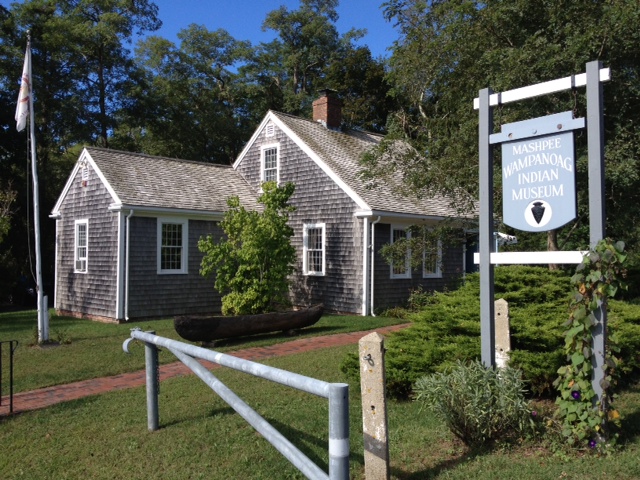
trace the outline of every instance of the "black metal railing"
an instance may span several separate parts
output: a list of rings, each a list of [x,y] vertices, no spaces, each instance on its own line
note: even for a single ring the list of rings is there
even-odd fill
[[[3,375],[5,368],[3,364],[3,360],[4,356],[3,351],[3,345],[8,343],[9,373],[9,413],[13,413],[13,401],[14,379],[14,353],[18,345],[18,340],[10,340],[8,341],[0,341],[0,407],[2,404],[2,390],[5,383],[3,380]]]

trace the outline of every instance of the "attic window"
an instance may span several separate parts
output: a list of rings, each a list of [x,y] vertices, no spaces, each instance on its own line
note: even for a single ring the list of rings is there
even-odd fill
[[[275,134],[275,128],[274,124],[271,124],[271,123],[267,125],[265,129],[265,136],[268,137],[273,137]]]

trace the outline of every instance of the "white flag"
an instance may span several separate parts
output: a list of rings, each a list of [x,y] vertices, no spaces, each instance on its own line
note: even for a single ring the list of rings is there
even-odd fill
[[[28,45],[26,51],[20,89],[16,111],[15,115],[15,119],[17,123],[16,127],[18,131],[22,131],[25,127],[27,118],[29,114],[29,103],[31,100],[31,55],[30,45]]]

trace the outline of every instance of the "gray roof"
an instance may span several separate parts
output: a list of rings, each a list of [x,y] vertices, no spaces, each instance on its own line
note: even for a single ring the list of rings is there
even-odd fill
[[[403,182],[399,173],[384,182],[379,182],[374,186],[368,186],[361,176],[363,168],[359,161],[362,155],[381,141],[383,137],[377,134],[354,130],[331,130],[317,122],[277,112],[271,112],[282,122],[302,141],[352,190],[374,211],[424,216],[451,217],[459,216],[445,197],[420,197],[400,192]]]
[[[227,197],[238,195],[242,205],[249,209],[258,209],[257,196],[251,187],[235,170],[228,166],[174,159],[93,147],[87,147],[86,150],[123,205],[141,207],[193,210],[207,212],[223,212],[227,210]]]

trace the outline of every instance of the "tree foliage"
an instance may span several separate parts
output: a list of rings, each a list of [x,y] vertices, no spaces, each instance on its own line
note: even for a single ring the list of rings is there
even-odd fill
[[[262,185],[263,192],[258,201],[264,205],[263,211],[249,211],[241,205],[237,196],[229,198],[227,202],[229,207],[221,224],[226,237],[217,242],[209,235],[199,241],[198,247],[204,254],[201,265],[201,274],[205,276],[215,274],[215,289],[224,295],[222,299],[222,313],[234,315],[262,313],[272,311],[289,304],[289,277],[293,272],[296,254],[290,240],[293,235],[293,230],[288,224],[289,215],[295,208],[287,203],[296,188],[290,183],[280,187],[274,182],[267,182]]]
[[[345,122],[350,126],[381,131],[385,128],[388,108],[385,61],[372,58],[368,48],[355,45],[362,32],[353,30],[341,35],[336,28],[338,0],[303,0],[298,9],[276,8],[265,17],[264,28],[275,33],[275,40],[257,45],[233,37],[223,29],[210,30],[201,25],[191,25],[180,32],[176,43],[157,36],[145,36],[159,29],[161,12],[152,0],[25,0],[0,7],[0,156],[0,179],[11,180],[17,194],[9,232],[0,246],[4,277],[16,279],[29,271],[29,243],[24,240],[33,234],[29,203],[31,182],[25,160],[28,135],[16,133],[13,115],[25,50],[27,29],[31,36],[37,154],[40,188],[42,252],[45,283],[54,284],[54,223],[45,217],[54,204],[84,144],[164,156],[228,164],[236,158],[268,109],[307,116],[320,88],[338,89],[344,101]]]
[[[12,212],[12,205],[16,198],[16,192],[12,188],[10,183],[5,186],[0,185],[0,242],[1,242],[10,229],[10,220]]]
[[[285,5],[268,13],[263,25],[263,30],[273,30],[277,36],[272,42],[258,44],[251,60],[240,70],[246,77],[249,93],[259,110],[271,109],[302,116],[310,116],[312,103],[316,99],[319,90],[329,88],[340,92],[344,105],[344,121],[350,126],[382,131],[385,127],[389,103],[386,97],[389,88],[385,78],[384,61],[373,59],[368,48],[354,45],[364,34],[364,30],[352,29],[341,35],[336,28],[338,0],[301,0],[300,9],[290,11]]]
[[[82,145],[86,144],[107,146],[118,112],[128,104],[127,94],[129,87],[137,81],[137,72],[126,47],[140,31],[159,28],[156,5],[147,0],[101,0],[97,1],[77,0],[28,0],[0,8],[0,92],[1,116],[0,178],[12,180],[17,195],[11,229],[0,247],[3,267],[10,265],[9,271],[2,274],[14,280],[29,273],[32,242],[26,240],[33,236],[29,200],[32,196],[27,157],[28,130],[16,133],[13,115],[25,51],[27,31],[31,32],[32,62],[37,158],[39,175],[43,272],[46,284],[53,285],[55,236],[54,223],[46,218],[62,188]],[[51,287],[46,293],[53,294]]]
[[[119,147],[151,154],[217,163],[230,164],[236,158],[254,126],[249,120],[243,86],[235,72],[241,62],[246,60],[249,53],[249,43],[235,40],[226,30],[209,31],[204,27],[193,24],[179,33],[180,46],[161,37],[153,36],[141,41],[136,49],[136,61],[145,73],[144,81],[130,93],[135,107],[123,114],[123,120],[116,133],[115,140]]]
[[[613,81],[605,85],[608,235],[627,239],[629,248],[638,245],[637,212],[624,206],[637,202],[640,191],[640,138],[633,125],[640,120],[636,106],[640,100],[638,83],[640,36],[640,16],[635,3],[619,0],[602,2],[537,0],[445,1],[391,0],[385,3],[385,15],[396,23],[400,36],[393,49],[389,75],[393,94],[404,107],[390,117],[388,144],[397,139],[409,140],[417,153],[388,163],[383,155],[369,158],[368,165],[376,176],[395,170],[403,171],[408,182],[421,194],[445,194],[468,212],[478,195],[477,134],[477,113],[471,105],[479,90],[488,87],[499,92],[584,72],[586,62],[600,60],[612,70]],[[507,105],[494,111],[495,127],[501,124],[568,110],[580,117],[586,116],[584,91],[568,91]],[[577,135],[576,148],[579,200],[579,219],[558,232],[558,246],[573,249],[587,245],[586,134]],[[523,240],[540,248],[547,239],[540,236],[530,239]],[[497,214],[502,209],[499,192],[496,196]],[[496,192],[500,191],[499,175],[496,175]]]

